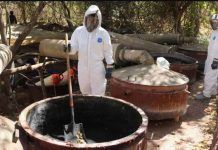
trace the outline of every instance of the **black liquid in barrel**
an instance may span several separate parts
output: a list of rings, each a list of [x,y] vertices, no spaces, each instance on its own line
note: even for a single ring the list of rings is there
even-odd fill
[[[141,117],[133,108],[127,105],[123,105],[122,103],[118,103],[114,101],[106,100],[100,97],[88,99],[84,99],[83,96],[75,98],[75,122],[79,122],[83,123],[84,130],[88,141],[91,140],[97,142],[105,142],[119,139],[132,134],[133,132],[137,130],[141,123],[142,122]],[[36,106],[31,112],[28,116],[28,122],[32,130],[41,134],[47,136],[58,139],[64,141],[63,125],[68,124],[71,119],[71,115],[68,98],[63,100],[55,100],[44,103]]]

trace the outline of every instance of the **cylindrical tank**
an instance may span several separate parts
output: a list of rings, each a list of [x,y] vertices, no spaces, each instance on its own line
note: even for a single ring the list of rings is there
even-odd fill
[[[193,37],[189,37],[183,36],[180,34],[169,33],[161,34],[157,34],[147,33],[145,34],[126,34],[127,36],[134,37],[145,40],[153,42],[160,44],[179,45],[177,44],[189,43],[194,41],[196,39]]]
[[[41,40],[39,46],[39,51],[41,56],[45,56],[59,58],[66,58],[66,53],[64,51],[65,40],[48,39],[43,39],[45,40]],[[78,55],[77,53],[74,55],[70,54],[70,59],[73,60],[78,60]]]
[[[189,80],[185,75],[159,67],[156,65],[144,66],[146,65],[138,65],[134,66],[126,67],[119,69],[115,70],[112,74],[112,79],[110,83],[110,87],[109,89],[111,96],[125,100],[132,103],[141,108],[145,111],[149,119],[154,120],[159,120],[171,118],[178,120],[180,116],[182,116],[186,111],[188,97],[187,84]]]
[[[69,105],[69,95],[66,95],[45,99],[30,105],[23,110],[19,117],[20,128],[19,126],[20,135],[19,139],[26,149],[25,150],[29,149],[33,147],[38,150],[102,150],[146,150],[147,145],[146,134],[148,119],[144,112],[139,108],[130,103],[123,101],[124,100],[103,96],[87,96],[75,95],[73,96],[74,100],[75,122],[83,124],[85,135],[87,139],[92,142],[84,144],[70,143],[64,142],[63,134],[64,130],[63,126],[71,121],[71,109]]]
[[[9,46],[2,44],[0,44],[0,75],[2,72],[11,60],[12,58],[12,53]]]
[[[109,32],[110,35],[113,43],[120,43],[128,47],[128,49],[134,49],[143,50],[147,50],[149,52],[159,52],[166,53],[174,51],[174,47],[170,47],[165,45],[159,44],[152,42],[144,40],[138,38],[132,37],[125,35],[120,34],[112,32]]]
[[[170,65],[170,69],[174,71],[178,72],[185,75],[189,78],[189,82],[192,83],[194,83],[196,81],[196,77],[198,65],[198,61],[195,59],[191,57],[185,55],[181,53],[175,52],[173,53],[151,53],[151,54],[156,61],[157,57],[163,57],[167,60],[169,61]]]
[[[199,45],[194,45],[196,46],[192,45],[188,46],[186,45],[182,45],[184,46],[179,46],[177,50],[177,51],[193,58],[197,60],[199,64],[198,67],[198,71],[199,69],[202,73],[204,70],[205,63],[207,56],[207,48],[205,47],[203,47]]]
[[[123,66],[129,63],[134,63],[139,64],[137,63],[148,65],[154,64],[154,60],[152,56],[145,50],[140,50],[128,49],[122,44],[116,43],[112,45],[113,47],[113,58],[115,62],[115,64],[119,66]]]

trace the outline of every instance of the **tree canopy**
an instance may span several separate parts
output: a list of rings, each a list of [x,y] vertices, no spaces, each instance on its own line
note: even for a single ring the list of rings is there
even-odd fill
[[[58,26],[64,26],[73,31],[77,26],[82,25],[83,17],[86,10],[89,6],[93,4],[98,5],[102,13],[103,19],[102,26],[108,30],[119,33],[145,33],[149,32],[156,33],[167,33],[167,32],[183,34],[187,36],[197,36],[200,34],[204,34],[204,29],[208,30],[209,19],[211,15],[217,12],[218,6],[218,2],[210,1],[102,1],[104,2],[96,1],[49,1],[38,19],[38,24],[55,24]],[[31,17],[35,11],[39,1],[6,1],[1,3],[1,7],[7,11],[13,10],[15,15],[17,19],[20,24],[29,24]]]

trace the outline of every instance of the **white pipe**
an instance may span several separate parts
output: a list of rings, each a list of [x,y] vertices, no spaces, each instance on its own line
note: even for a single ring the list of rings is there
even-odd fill
[[[0,75],[2,72],[9,63],[11,61],[12,57],[12,53],[9,46],[2,44],[0,44]]]

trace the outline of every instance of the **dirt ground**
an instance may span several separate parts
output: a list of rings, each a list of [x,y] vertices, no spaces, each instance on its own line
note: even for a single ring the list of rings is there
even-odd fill
[[[203,150],[208,149],[212,141],[212,138],[215,125],[216,113],[216,98],[214,98],[209,101],[204,102],[200,102],[194,99],[195,94],[202,90],[202,78],[189,87],[190,94],[188,102],[188,108],[186,114],[177,122],[173,120],[149,121],[147,134],[148,144],[148,150]],[[0,150],[18,150],[17,145],[11,142],[14,125],[13,127],[14,122],[18,120],[18,116],[21,111],[27,106],[33,102],[29,100],[32,95],[28,90],[30,89],[20,89],[16,96],[16,104],[14,101],[10,100],[3,96],[0,96],[1,101],[0,106]],[[107,96],[111,93],[107,92]]]
[[[209,101],[201,102],[194,99],[194,96],[201,91],[203,87],[202,80],[199,80],[190,86],[190,94],[188,102],[188,108],[186,114],[181,118],[179,122],[174,121],[174,120],[152,121],[149,122],[148,131],[148,144],[149,149],[166,150],[204,150],[208,149],[212,142],[213,135],[212,135],[215,127],[216,121],[216,98],[214,98]]]

